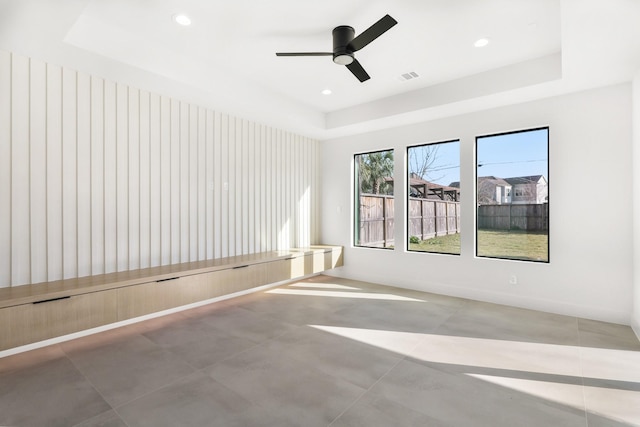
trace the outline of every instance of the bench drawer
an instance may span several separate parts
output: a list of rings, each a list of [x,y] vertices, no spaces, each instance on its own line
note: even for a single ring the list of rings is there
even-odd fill
[[[0,350],[7,349],[60,336],[116,322],[116,290],[108,290],[40,302],[9,307],[0,309]]]

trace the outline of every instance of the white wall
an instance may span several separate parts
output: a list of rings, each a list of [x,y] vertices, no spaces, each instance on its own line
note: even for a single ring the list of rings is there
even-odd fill
[[[318,141],[197,106],[181,100],[0,50],[0,287],[76,277],[314,244],[317,236],[318,160]]]
[[[634,303],[633,314],[631,324],[637,336],[640,338],[640,70],[636,75],[633,81],[633,147],[632,151],[633,155],[633,198],[634,202],[633,211],[633,219],[634,223],[633,236],[633,261],[634,271],[633,275],[634,293]]]
[[[334,273],[341,276],[410,288],[628,324],[632,313],[633,240],[632,236],[631,85],[624,84],[615,86],[397,128],[322,142],[322,241],[345,245],[345,266]],[[403,198],[402,185],[405,181],[404,158],[407,144],[461,139],[461,155],[462,255],[456,256],[405,252],[401,243],[393,251],[352,247],[352,161],[354,153],[391,148],[396,150],[396,194]],[[474,258],[474,142],[477,135],[531,128],[550,126],[550,264]],[[398,203],[395,214],[396,242],[406,241],[403,203]],[[518,285],[508,285],[510,274],[518,275]]]

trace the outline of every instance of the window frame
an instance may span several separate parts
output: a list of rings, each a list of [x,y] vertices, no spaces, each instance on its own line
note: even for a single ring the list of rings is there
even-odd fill
[[[550,144],[551,138],[550,125],[517,130],[479,135],[475,136],[474,155],[474,182],[475,216],[475,257],[485,259],[495,259],[504,261],[525,262],[540,264],[550,264],[551,260],[551,207],[549,193],[550,195]],[[478,144],[480,139],[531,132],[540,131],[545,129],[547,138],[546,143],[546,152],[547,156],[546,163],[546,175],[543,175],[547,182],[547,192],[546,201],[547,217],[547,239],[546,250],[547,256],[546,260],[539,259],[510,258],[498,256],[479,255],[478,222],[479,205],[478,202],[478,167],[479,162],[478,155]],[[512,200],[517,197],[515,188],[511,188]]]
[[[360,212],[361,206],[359,198],[360,197],[359,180],[359,170],[357,158],[359,156],[378,153],[391,152],[393,153],[394,162],[392,175],[395,175],[395,148],[389,148],[387,149],[380,149],[355,153],[353,155],[353,178],[352,182],[353,194],[352,200],[353,206],[353,213],[352,222],[353,228],[352,239],[352,246],[356,248],[377,249],[394,251],[395,247],[395,236],[394,239],[394,245],[390,246],[368,246],[359,244],[360,224]],[[393,198],[395,204],[396,190],[395,192],[396,184],[394,179],[393,186]],[[383,227],[386,227],[386,222],[383,222]]]
[[[411,242],[410,202],[411,198],[410,193],[411,189],[410,178],[411,180],[410,159],[409,150],[421,147],[428,146],[442,145],[452,143],[458,143],[458,172],[460,185],[459,192],[462,188],[460,175],[461,167],[461,156],[462,150],[461,148],[462,142],[460,138],[455,138],[446,140],[429,142],[417,144],[407,145],[405,151],[406,166],[404,195],[405,205],[405,251],[412,253],[443,255],[460,256],[462,251],[461,245],[458,253],[434,251],[426,251],[414,250],[410,248]],[[458,198],[458,222],[457,229],[459,230],[462,217],[462,213],[460,200]],[[440,237],[435,235],[433,238]],[[461,235],[460,231],[456,232]]]

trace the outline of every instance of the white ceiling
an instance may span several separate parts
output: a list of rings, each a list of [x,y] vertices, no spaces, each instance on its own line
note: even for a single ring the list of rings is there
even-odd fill
[[[640,2],[631,0],[325,0],[321,2],[287,0],[0,0],[0,47],[153,90],[153,76],[158,76],[157,86],[166,81],[176,82],[168,94],[198,101],[212,107],[322,139],[537,98],[629,80],[640,67]],[[343,66],[333,64],[330,57],[275,57],[275,51],[332,51],[331,29],[339,25],[352,25],[358,34],[388,13],[399,23],[355,55],[372,77],[362,84]],[[181,28],[171,20],[175,13],[189,14],[194,24]],[[476,49],[472,43],[482,37],[490,38],[490,45]],[[413,71],[421,77],[401,82],[399,75]],[[320,94],[327,87],[334,92],[328,96]]]

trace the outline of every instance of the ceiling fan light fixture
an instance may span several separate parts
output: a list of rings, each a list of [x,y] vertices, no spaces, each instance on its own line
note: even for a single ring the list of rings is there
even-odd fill
[[[351,64],[354,60],[353,56],[348,54],[339,54],[334,56],[333,61],[335,63],[341,65],[347,65]]]

